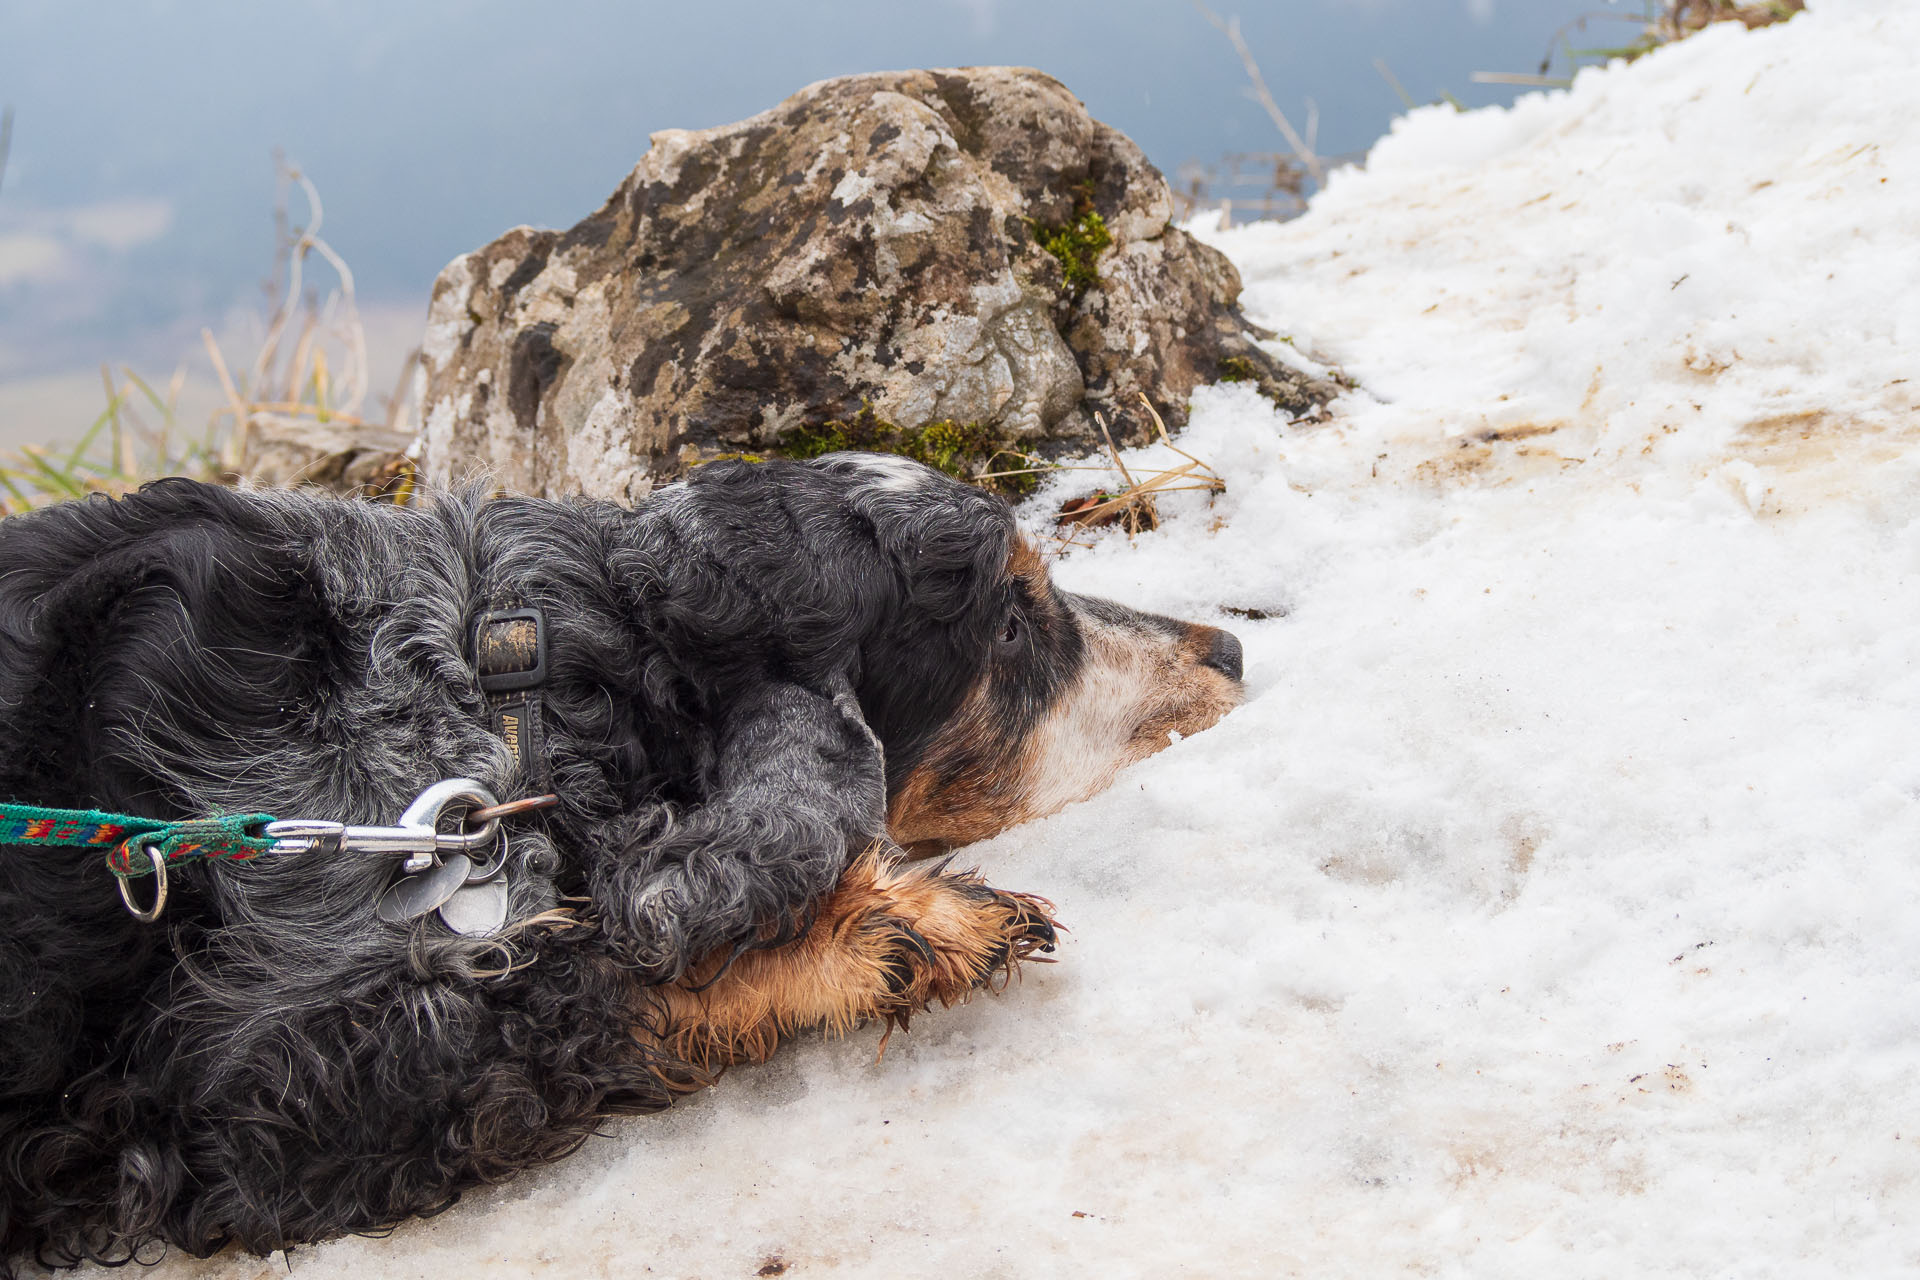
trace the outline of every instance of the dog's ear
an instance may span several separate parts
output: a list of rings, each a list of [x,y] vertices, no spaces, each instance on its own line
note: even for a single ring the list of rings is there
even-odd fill
[[[745,691],[726,714],[705,804],[682,813],[664,806],[644,816],[619,853],[594,868],[592,895],[636,966],[654,981],[680,977],[710,952],[751,941],[769,927],[778,935],[792,928],[812,902],[831,891],[852,856],[885,836],[885,773],[881,745],[864,720],[844,673],[816,689],[789,682],[769,682]]]

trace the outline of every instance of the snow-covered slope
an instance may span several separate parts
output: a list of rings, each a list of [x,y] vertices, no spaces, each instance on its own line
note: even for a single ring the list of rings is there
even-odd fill
[[[1630,67],[1581,75],[1570,92],[1524,97],[1510,110],[1421,109],[1402,119],[1360,170],[1337,172],[1306,218],[1281,229],[1260,226],[1212,237],[1243,269],[1248,305],[1302,349],[1337,357],[1378,403],[1348,405],[1347,420],[1379,443],[1381,473],[1539,475],[1601,463],[1613,479],[1661,478],[1668,493],[1715,469],[1763,515],[1838,491],[1853,499],[1906,491],[1915,479],[1920,331],[1920,126],[1914,119],[1920,23],[1911,6],[1879,0],[1830,0],[1809,17],[1752,33],[1725,23]],[[1863,476],[1858,461],[1896,464]]]
[[[999,884],[1051,896],[1074,931],[1060,958],[1002,996],[920,1020],[875,1062],[876,1034],[800,1043],[662,1117],[618,1124],[577,1158],[381,1240],[342,1240],[294,1256],[295,1276],[878,1276],[1870,1276],[1920,1269],[1920,367],[1920,14],[1904,0],[1830,0],[1794,22],[1749,34],[1727,27],[1501,112],[1417,111],[1296,223],[1220,233],[1259,319],[1361,382],[1325,425],[1291,425],[1239,386],[1202,392],[1184,446],[1215,464],[1230,488],[1210,505],[1189,494],[1162,532],[1073,552],[1056,570],[1068,586],[1211,622],[1239,607],[1251,696],[1226,722],[1129,771],[1111,792],[972,851]],[[286,1261],[225,1257],[166,1275],[283,1276]]]

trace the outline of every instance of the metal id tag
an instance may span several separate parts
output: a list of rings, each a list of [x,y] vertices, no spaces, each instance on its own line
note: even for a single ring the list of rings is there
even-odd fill
[[[473,868],[472,862],[465,854],[448,854],[438,865],[416,873],[404,873],[383,892],[376,905],[376,915],[381,921],[397,924],[422,916],[442,906],[465,885]]]
[[[509,907],[509,882],[505,876],[498,876],[482,883],[464,885],[439,907],[439,915],[446,925],[461,935],[485,937],[498,933],[506,921]]]

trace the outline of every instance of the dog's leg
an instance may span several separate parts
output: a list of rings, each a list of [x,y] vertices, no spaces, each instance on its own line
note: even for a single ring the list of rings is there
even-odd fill
[[[879,743],[863,720],[850,692],[817,692],[791,684],[769,683],[742,696],[726,717],[711,791],[703,805],[677,815],[660,808],[639,816],[640,827],[591,869],[590,891],[636,971],[656,983],[685,977],[701,959],[757,934],[769,922],[792,921],[831,891],[855,851],[885,831],[884,765]]]
[[[682,981],[659,989],[666,1026],[654,1029],[673,1057],[705,1069],[767,1058],[783,1034],[817,1025],[837,1035],[871,1019],[904,1026],[912,1014],[933,1004],[954,1005],[1015,970],[1035,950],[1051,951],[1056,935],[1047,902],[993,889],[977,876],[869,854],[849,868],[802,938],[776,948],[742,953],[721,971],[726,957],[716,956]],[[695,980],[701,973],[710,976],[703,987]]]

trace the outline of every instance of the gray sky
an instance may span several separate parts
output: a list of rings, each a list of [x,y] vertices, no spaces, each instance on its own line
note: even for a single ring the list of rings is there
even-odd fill
[[[327,203],[326,235],[356,271],[363,298],[412,314],[445,262],[519,223],[568,226],[597,205],[645,150],[651,130],[715,125],[756,113],[813,80],[870,69],[996,63],[1036,65],[1065,81],[1098,117],[1128,132],[1164,170],[1231,151],[1279,149],[1227,42],[1184,0],[721,0],[668,4],[583,0],[400,0],[0,0],[0,100],[16,108],[13,154],[0,189],[0,385],[113,360],[167,368],[197,351],[197,331],[257,303],[272,251],[273,148],[281,147],[315,179]],[[1223,13],[1237,13],[1282,107],[1303,125],[1309,98],[1318,104],[1322,153],[1363,149],[1402,108],[1371,63],[1382,57],[1418,100],[1449,90],[1470,104],[1510,100],[1513,92],[1469,84],[1473,69],[1532,71],[1559,25],[1603,0],[1214,0]],[[1599,22],[1587,43],[1625,39],[1629,23]]]

